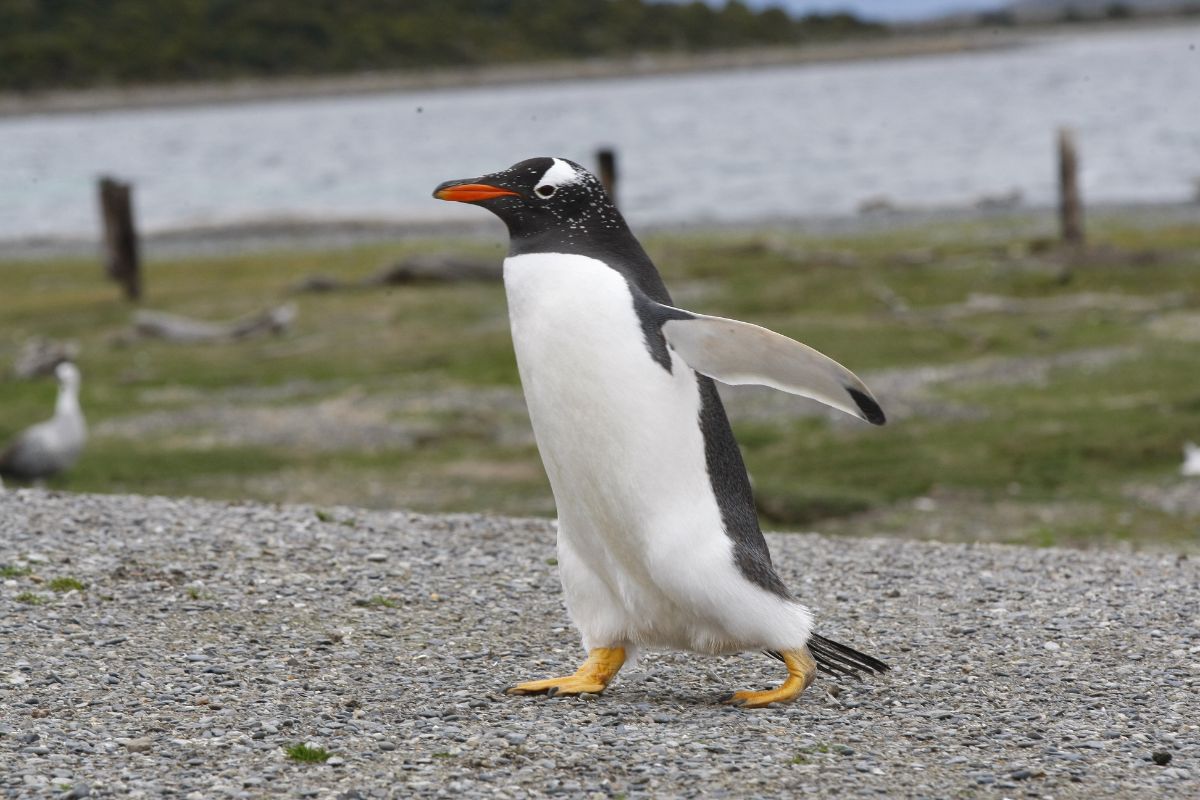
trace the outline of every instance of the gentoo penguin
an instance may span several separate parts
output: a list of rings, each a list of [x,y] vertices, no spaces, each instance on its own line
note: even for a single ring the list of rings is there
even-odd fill
[[[713,381],[761,384],[813,398],[872,423],[883,424],[885,416],[865,385],[847,369],[802,343],[748,323],[677,309],[653,264],[593,174],[567,159],[540,157],[475,179],[447,181],[436,188],[434,198],[480,205],[505,221],[511,238],[503,272],[515,352],[535,436],[555,498],[559,518],[558,561],[568,613],[580,631],[587,659],[574,675],[519,683],[509,693],[563,695],[601,692],[638,648],[669,648],[714,655],[760,649],[784,662],[789,677],[776,690],[732,692],[722,701],[752,708],[795,699],[812,681],[819,667],[833,673],[882,672],[884,663],[812,633],[812,615],[777,576],[758,522],[747,473]]]
[[[64,362],[57,366],[55,372],[59,384],[54,416],[23,431],[0,453],[0,476],[25,481],[39,481],[53,476],[71,467],[78,459],[86,441],[86,426],[79,402],[80,372],[72,363]]]

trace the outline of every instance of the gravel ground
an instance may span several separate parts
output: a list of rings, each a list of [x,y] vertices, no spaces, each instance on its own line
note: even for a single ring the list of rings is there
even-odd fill
[[[475,516],[428,517],[409,514],[19,491],[0,495],[0,648],[0,797],[288,797],[777,796],[998,797],[1197,797],[1200,789],[1200,564],[1178,556],[778,535],[770,538],[783,577],[819,612],[819,630],[885,658],[895,669],[886,677],[839,684],[823,676],[794,706],[749,711],[719,707],[713,700],[729,689],[762,687],[780,678],[778,664],[756,653],[727,659],[658,653],[625,673],[599,698],[517,698],[500,692],[515,681],[573,670],[582,655],[561,605],[550,522]],[[333,754],[325,763],[298,763],[283,748],[312,741]]]

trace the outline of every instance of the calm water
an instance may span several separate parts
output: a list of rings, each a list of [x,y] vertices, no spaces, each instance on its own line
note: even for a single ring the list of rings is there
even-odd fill
[[[903,206],[967,204],[983,195],[1020,190],[1028,203],[1050,203],[1054,189],[1053,134],[1059,124],[1070,124],[1080,133],[1085,196],[1100,201],[1170,201],[1190,198],[1200,174],[1200,26],[1055,38],[1018,51],[609,81],[378,95],[232,106],[0,119],[0,240],[37,235],[95,236],[94,178],[106,171],[135,181],[138,216],[147,229],[270,218],[477,219],[478,210],[433,201],[429,191],[443,179],[475,176],[532,155],[563,155],[590,165],[596,146],[614,145],[622,158],[622,205],[634,223],[721,220],[852,213],[864,198],[882,195]]]

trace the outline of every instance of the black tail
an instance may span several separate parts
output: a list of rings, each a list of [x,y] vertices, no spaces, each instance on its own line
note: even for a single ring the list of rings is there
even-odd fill
[[[850,647],[816,634],[811,634],[807,645],[820,671],[836,676],[848,676],[861,679],[860,673],[879,674],[887,671],[891,668],[880,660],[862,653]],[[782,656],[775,652],[767,652],[771,656],[782,661]]]
[[[808,647],[818,665],[819,669],[833,675],[847,675],[859,678],[859,673],[879,674],[887,671],[891,668],[880,660],[862,653],[845,645],[813,633],[808,640]]]

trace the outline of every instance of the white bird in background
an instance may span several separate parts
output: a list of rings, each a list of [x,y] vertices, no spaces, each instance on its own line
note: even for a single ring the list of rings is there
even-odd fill
[[[50,419],[32,426],[21,433],[0,453],[0,476],[26,482],[41,481],[67,470],[77,461],[86,443],[87,431],[79,401],[80,373],[75,365],[65,362],[58,365],[55,372],[59,385],[54,416]]]
[[[1181,473],[1183,476],[1196,477],[1200,477],[1200,446],[1190,442],[1184,444],[1184,462],[1181,468]]]

